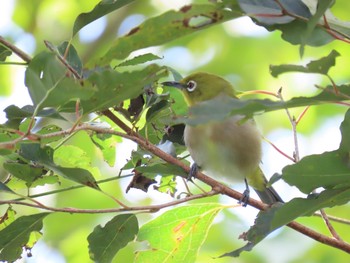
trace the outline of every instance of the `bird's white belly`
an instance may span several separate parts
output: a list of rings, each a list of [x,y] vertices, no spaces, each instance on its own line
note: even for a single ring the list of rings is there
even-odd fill
[[[241,116],[233,116],[222,122],[211,123],[195,126],[186,126],[184,134],[184,140],[193,160],[210,176],[214,178],[223,179],[229,182],[237,181],[241,182],[249,173],[253,173],[258,168],[261,157],[261,146],[260,135],[251,119],[242,124],[238,123],[242,118]]]

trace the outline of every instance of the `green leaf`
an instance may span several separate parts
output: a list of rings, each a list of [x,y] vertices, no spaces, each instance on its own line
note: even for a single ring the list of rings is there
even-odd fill
[[[348,110],[345,115],[344,119],[340,126],[341,138],[342,136],[341,141],[339,149],[340,151],[349,152],[350,152],[350,140],[349,136],[350,132],[350,110]]]
[[[33,116],[35,109],[32,105],[27,105],[21,108],[18,107],[14,105],[11,105],[7,107],[4,111],[8,120],[5,124],[6,128],[7,127],[15,129],[18,129],[20,124],[25,118],[29,118]],[[64,118],[60,115],[53,109],[44,109],[40,111],[39,111],[36,116],[41,117],[45,117],[59,119],[63,120]]]
[[[0,237],[1,235],[0,244],[0,260],[4,261],[8,261],[12,262],[20,258],[22,253],[22,248],[28,243],[31,233],[35,231],[38,232],[42,229],[43,225],[42,220],[50,213],[41,213],[39,214],[35,214],[28,216],[23,216],[17,219],[7,227],[0,231]]]
[[[68,179],[87,186],[97,189],[99,189],[98,185],[97,185],[95,180],[90,172],[84,169],[78,168],[68,168],[60,166],[55,164],[53,160],[53,153],[54,153],[53,149],[47,146],[41,148],[40,143],[22,143],[20,146],[20,155],[24,158],[31,161],[43,166],[47,169],[54,171],[55,173]]]
[[[81,100],[81,106],[86,114],[88,113],[106,109],[113,106],[118,105],[125,100],[134,98],[143,93],[143,88],[146,86],[151,84],[158,79],[167,75],[166,67],[160,67],[154,64],[152,64],[139,71],[125,72],[117,72],[110,69],[104,70],[101,72],[96,71],[89,76],[86,82],[90,83],[95,86],[96,90],[94,96],[87,100]]]
[[[43,52],[34,57],[31,62],[30,62],[25,74],[25,83],[29,90],[30,96],[35,106],[44,100],[47,95],[47,92],[54,87],[58,82],[64,78],[66,70],[64,68],[56,59],[56,57],[53,53]]]
[[[266,0],[262,1],[250,0],[238,0],[239,5],[246,14],[251,16],[255,19],[261,24],[264,25],[285,24],[295,20],[295,17],[288,15],[291,14],[299,17],[308,18],[312,15],[311,14],[308,8],[302,1],[298,0],[294,0],[293,2],[286,0],[280,0],[277,2],[274,0]],[[290,13],[285,15],[286,11]],[[283,8],[282,10],[281,5]]]
[[[337,18],[338,17],[333,16],[329,10],[328,9],[326,18],[327,18],[328,27],[331,28],[334,34],[334,36],[336,36],[341,39],[345,39],[350,38],[350,23],[347,21],[342,21]]]
[[[289,184],[297,187],[301,191],[307,194],[319,187],[323,187],[327,189],[331,189],[343,186],[350,186],[349,177],[350,179],[350,169],[348,165],[347,155],[340,151],[334,151],[332,152],[326,152],[322,154],[312,155],[304,157],[296,164],[284,167],[282,171],[282,178]]]
[[[15,148],[15,145],[13,145],[12,141],[16,139],[20,136],[18,134],[10,133],[12,132],[7,132],[7,130],[0,127],[0,143],[8,144],[7,148],[6,146],[0,147],[0,156],[2,155],[4,156],[9,155],[14,152]]]
[[[322,46],[334,40],[334,37],[327,32],[327,31],[320,27],[316,27],[312,32],[310,36],[306,40],[305,33],[307,30],[307,22],[303,21],[296,20],[288,24],[276,25],[267,28],[269,31],[277,29],[282,31],[282,38],[287,41],[294,45],[302,44],[312,46]]]
[[[219,204],[208,203],[196,204],[178,207],[164,213],[153,220],[143,225],[140,229],[137,239],[139,241],[148,241],[149,245],[149,249],[145,251],[138,251],[136,255],[135,262],[184,262],[188,263],[195,262],[199,249],[205,240],[215,216],[225,207]]]
[[[337,38],[347,38],[349,31],[348,25],[341,23],[335,19],[326,19],[329,20],[327,25],[314,27],[314,23],[323,24],[323,21],[318,19],[324,8],[323,4],[327,5],[329,1],[323,1],[322,8],[315,10],[310,10],[302,1],[298,0],[293,1],[285,0],[277,2],[273,0],[258,1],[252,0],[240,0],[239,2],[240,6],[244,12],[260,25],[265,26],[267,30],[272,31],[276,29],[282,31],[282,38],[293,44],[302,44],[300,51],[303,55],[303,45],[319,46],[323,45]],[[317,13],[313,18],[312,13]],[[328,33],[332,30],[332,34]]]
[[[53,136],[51,135],[53,134],[57,132],[61,132],[62,130],[61,128],[55,125],[51,124],[46,126],[45,126],[36,133],[36,134],[41,135],[50,135],[52,136],[49,137],[45,138],[40,138],[40,143],[44,145],[61,139],[65,136],[63,134],[55,136]]]
[[[25,83],[28,88],[30,96],[36,108],[41,109],[45,107],[61,107],[71,101],[75,101],[79,99],[87,99],[91,97],[95,90],[86,83],[83,87],[79,82],[79,81],[72,78],[68,78],[66,75],[67,71],[61,63],[56,59],[56,55],[51,53],[43,52],[34,57],[32,61],[30,62],[25,74]]]
[[[334,90],[333,86],[326,87],[320,94],[312,97],[296,97],[286,101],[273,101],[269,99],[261,99],[243,100],[227,97],[217,97],[213,99],[196,105],[190,108],[188,115],[188,117],[180,117],[176,119],[176,123],[185,123],[191,125],[196,125],[213,120],[222,120],[228,116],[238,114],[245,115],[250,117],[255,113],[260,113],[290,108],[313,105],[320,105],[326,103],[333,103],[337,101],[342,101],[347,99],[347,96],[350,96],[350,86],[346,85],[338,86],[338,95],[334,93]]]
[[[31,184],[31,188],[33,188],[37,186],[41,186],[48,185],[58,184],[60,183],[60,179],[57,175],[51,174],[49,173],[44,176],[39,178],[36,180]]]
[[[309,62],[306,66],[294,65],[280,65],[276,66],[272,65],[270,67],[270,71],[272,76],[276,77],[283,73],[292,72],[314,73],[318,73],[320,74],[327,75],[330,68],[334,66],[335,66],[336,58],[341,55],[337,52],[338,51],[332,50],[329,55],[318,60],[313,61]]]
[[[125,36],[117,39],[108,52],[103,56],[102,63],[108,64],[110,62],[114,59],[124,59],[133,51],[151,46],[160,45],[189,34],[229,20],[241,16],[241,13],[237,11],[231,11],[212,5],[190,5],[182,7],[179,11],[172,10],[153,18],[148,19],[145,22],[134,28]]]
[[[342,139],[339,150],[303,157],[298,163],[284,167],[282,171],[282,177],[288,184],[296,186],[303,192],[307,194],[320,187],[327,189],[333,189],[345,187],[350,187],[349,177],[350,179],[350,162],[349,158],[350,148],[349,134],[350,130],[350,110],[348,110],[342,123],[340,128],[342,136]]]
[[[297,218],[301,216],[311,216],[317,211],[323,208],[336,206],[345,204],[349,202],[350,198],[350,187],[346,188],[329,190],[325,190],[318,194],[312,194],[305,198],[295,198],[290,201],[282,206],[275,210],[275,214],[271,223],[271,229],[275,229],[292,221]]]
[[[160,101],[152,105],[148,110],[146,114],[146,118],[147,122],[151,122],[162,110],[169,107],[170,106],[170,102],[167,100],[160,100]]]
[[[248,242],[247,244],[240,248],[222,255],[219,257],[227,257],[225,256],[234,257],[239,257],[242,252],[247,251],[251,251],[255,245],[256,245],[270,233],[277,228],[272,225],[276,212],[279,208],[280,204],[277,206],[272,207],[265,211],[260,211],[255,220],[255,224],[244,234],[245,238]]]
[[[72,44],[66,41],[65,41],[57,47],[57,49],[62,58],[66,61],[66,63],[72,67],[80,76],[82,73],[83,68],[82,63],[78,54],[77,51]],[[68,52],[67,50],[68,47]]]
[[[175,196],[177,189],[177,184],[174,176],[170,175],[171,176],[162,176],[161,179],[159,186],[153,186],[155,187],[153,188],[162,193],[166,193],[171,195],[173,197]]]
[[[65,167],[82,167],[86,168],[92,166],[92,160],[90,156],[82,148],[72,145],[63,145],[58,148],[55,151],[53,156],[53,160],[58,164]]]
[[[318,194],[309,195],[307,199],[303,198],[296,198],[285,204],[276,205],[265,211],[260,211],[255,221],[255,223],[248,231],[245,236],[248,242],[246,245],[238,249],[223,255],[221,257],[225,256],[238,257],[242,251],[249,251],[273,231],[289,223],[299,217],[304,216],[310,216],[320,209],[327,207],[333,207],[337,205],[342,205],[348,203],[350,199],[350,188],[342,188],[344,189],[326,190]]]
[[[121,141],[119,137],[108,134],[94,134],[91,138],[92,142],[100,149],[103,155],[104,160],[108,163],[109,166],[113,167],[115,163],[116,157],[116,144]]]
[[[0,191],[3,191],[15,194],[15,192],[14,192],[8,187],[4,184],[5,183],[0,182]]]
[[[76,19],[74,23],[72,36],[74,37],[77,32],[82,28],[88,24],[107,14],[108,14],[128,4],[134,2],[134,0],[117,0],[119,1],[111,0],[101,0],[94,8],[93,10],[87,13],[81,13]]]
[[[132,66],[140,64],[147,62],[149,62],[155,60],[160,59],[162,58],[151,53],[146,53],[148,54],[143,54],[132,58],[132,59],[127,60],[117,65],[117,67],[128,66]]]
[[[304,53],[304,48],[307,41],[305,40],[308,40],[312,34],[320,20],[325,14],[325,13],[331,6],[334,2],[334,0],[328,0],[324,1],[319,1],[317,4],[317,9],[315,13],[309,20],[307,24],[307,28],[305,33],[304,35],[305,43],[301,43],[300,49],[300,53],[302,57]]]
[[[5,61],[7,57],[12,55],[12,52],[6,48],[6,47],[1,44],[0,45],[0,61]]]
[[[12,162],[5,162],[3,165],[4,169],[6,170],[12,175],[26,182],[27,186],[30,186],[32,183],[43,175],[43,167],[37,167],[32,165],[20,163]]]
[[[7,227],[10,224],[15,221],[15,219],[16,211],[10,206],[9,206],[6,211],[2,216],[1,214],[0,227],[0,231]]]
[[[188,176],[187,175],[187,173],[181,168],[175,165],[174,165],[167,163],[157,163],[153,165],[141,166],[134,168],[139,172],[140,172],[144,174],[152,174],[171,175],[180,175],[184,177]]]
[[[97,225],[94,230],[88,237],[90,258],[96,262],[101,262],[99,263],[107,262],[105,263],[112,262],[113,258],[120,249],[126,246],[129,242],[133,240],[137,234],[138,230],[138,224],[136,216],[133,214],[124,214],[116,216],[111,220],[103,227]]]

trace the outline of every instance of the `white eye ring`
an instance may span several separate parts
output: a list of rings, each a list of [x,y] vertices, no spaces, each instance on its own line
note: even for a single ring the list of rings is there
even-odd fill
[[[197,83],[195,81],[191,80],[187,83],[187,90],[188,92],[192,92],[196,89],[197,85]]]

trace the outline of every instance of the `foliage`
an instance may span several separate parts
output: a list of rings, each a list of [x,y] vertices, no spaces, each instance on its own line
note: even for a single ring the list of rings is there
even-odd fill
[[[106,40],[111,34],[99,37],[104,41],[95,43],[105,47],[105,54],[94,53],[78,40],[79,32],[95,20],[113,15],[116,10],[124,17],[144,7],[136,1],[100,1],[87,12],[80,10],[70,25],[72,29],[72,39],[58,39],[54,36],[31,58],[7,39],[0,38],[0,61],[2,68],[22,63],[11,62],[14,53],[25,62],[24,82],[32,103],[22,107],[10,105],[4,109],[6,120],[0,127],[0,161],[3,173],[9,174],[0,181],[1,206],[5,209],[0,220],[0,260],[13,261],[21,257],[22,249],[30,251],[40,237],[39,232],[43,230],[44,240],[50,240],[50,232],[42,228],[57,216],[71,223],[53,236],[61,238],[82,223],[66,214],[90,214],[96,216],[85,227],[89,259],[99,262],[110,262],[123,257],[123,251],[137,245],[134,262],[194,262],[201,257],[201,249],[211,234],[210,229],[217,215],[229,207],[218,204],[215,190],[202,192],[197,187],[186,186],[182,192],[180,181],[174,177],[186,177],[189,171],[188,162],[173,157],[183,157],[185,150],[182,139],[183,124],[195,125],[237,114],[260,117],[270,112],[287,111],[296,139],[298,124],[308,113],[311,106],[315,108],[325,105],[349,107],[350,89],[347,79],[341,84],[333,76],[344,69],[336,64],[342,57],[341,52],[330,48],[328,53],[311,60],[304,66],[301,62],[289,64],[293,59],[287,57],[282,64],[269,66],[273,78],[290,73],[316,74],[325,77],[327,82],[316,84],[317,91],[313,94],[296,95],[285,101],[281,92],[263,91],[242,92],[239,96],[250,94],[271,95],[272,99],[264,97],[245,99],[212,100],[186,110],[185,103],[176,91],[167,89],[160,84],[165,78],[179,80],[184,72],[162,61],[163,55],[157,55],[145,48],[159,46],[160,54],[175,45],[199,50],[208,43],[213,46],[225,38],[221,24],[247,15],[257,24],[272,32],[282,32],[277,45],[288,43],[299,46],[299,55],[304,56],[309,47],[328,47],[333,40],[341,48],[349,43],[350,25],[336,18],[331,12],[338,4],[333,1],[308,1],[307,5],[301,1],[275,0],[262,1],[244,0],[224,0],[186,5],[177,10],[165,10],[162,14],[151,15],[127,34]],[[350,245],[340,238],[324,215],[334,239],[300,225],[294,221],[313,216],[320,209],[341,208],[350,201],[349,138],[350,114],[347,110],[340,125],[341,143],[336,150],[299,157],[297,140],[293,158],[278,150],[294,162],[272,178],[271,183],[279,179],[308,196],[293,198],[285,203],[269,207],[251,199],[250,204],[260,210],[253,225],[240,237],[247,243],[239,248],[237,244],[213,253],[222,257],[244,257],[243,251],[250,251],[273,231],[286,225],[316,240],[349,253]],[[116,151],[122,138],[136,143],[137,147],[121,170],[131,171],[133,178],[126,189],[131,191],[125,196],[111,180],[120,180],[128,175],[105,176],[106,170],[115,169]],[[162,196],[175,198],[160,204],[135,204],[131,192],[146,191],[151,187]],[[227,59],[225,45],[234,50],[237,44],[231,39],[222,43],[222,57],[218,57],[212,72],[224,74],[242,68],[240,60],[230,68],[227,63],[220,63],[220,59]],[[217,182],[200,175],[199,179],[214,189],[220,188],[227,197],[239,199],[240,194]],[[267,58],[251,60],[261,68],[260,60],[273,61],[273,55],[268,58],[271,47],[262,45],[255,48]],[[248,84],[258,87],[256,80],[250,76],[252,70],[247,70],[241,74]],[[45,204],[37,197],[59,195],[55,204]],[[166,212],[146,220],[138,212],[153,213],[168,208]],[[290,109],[303,108],[299,118],[291,117]],[[84,203],[74,206],[80,196],[71,193],[80,190]],[[46,186],[45,191],[37,195],[32,192],[39,186]],[[115,213],[102,219],[96,217],[100,213]],[[192,68],[206,70],[206,66],[196,65]],[[17,7],[15,19],[23,9]],[[103,205],[96,201],[105,197]],[[21,210],[22,205],[33,209]],[[329,112],[321,116],[333,117]],[[102,220],[109,220],[102,228]],[[246,63],[251,63],[247,52]],[[201,200],[210,197],[211,202]],[[184,206],[172,207],[185,202]],[[250,40],[251,46],[258,43]],[[37,10],[31,9],[35,17]]]

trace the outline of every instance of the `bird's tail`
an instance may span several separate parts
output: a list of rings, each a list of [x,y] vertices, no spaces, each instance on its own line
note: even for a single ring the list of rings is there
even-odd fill
[[[259,168],[256,172],[248,178],[248,183],[253,187],[255,191],[258,195],[262,202],[263,202],[270,205],[275,203],[278,202],[285,203],[282,199],[278,194],[273,187],[269,186],[266,178],[263,173],[261,169]]]
[[[278,202],[284,203],[284,202],[280,196],[278,194],[273,187],[267,187],[263,190],[259,190],[254,188],[255,191],[258,195],[262,202],[269,205]]]

